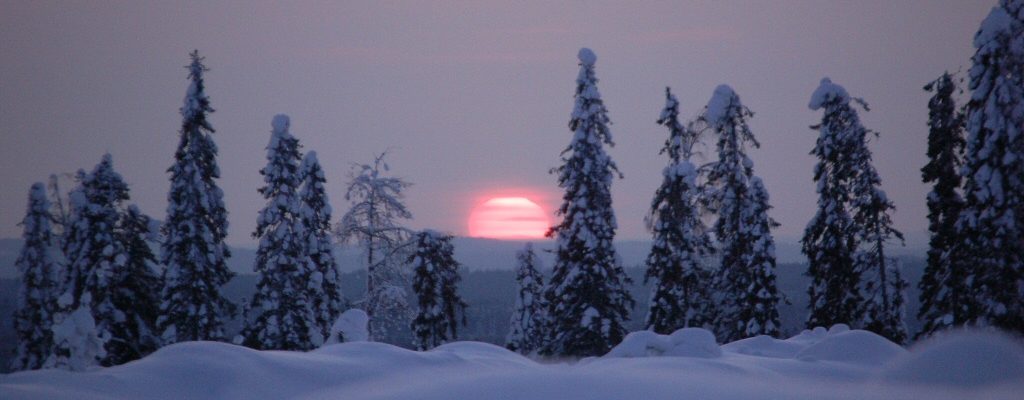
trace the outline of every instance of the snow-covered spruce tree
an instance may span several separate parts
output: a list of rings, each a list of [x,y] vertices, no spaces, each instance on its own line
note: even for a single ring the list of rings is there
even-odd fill
[[[808,289],[809,299],[809,314],[806,321],[806,327],[831,326],[838,323],[855,324],[859,322],[862,300],[859,289],[860,277],[854,266],[854,256],[857,246],[856,232],[848,209],[852,196],[850,187],[857,172],[849,157],[851,153],[851,138],[865,135],[865,129],[860,123],[858,114],[849,103],[851,99],[844,88],[834,84],[827,78],[823,78],[811,97],[809,108],[813,110],[823,109],[824,113],[821,123],[811,128],[820,131],[814,148],[810,153],[819,159],[814,169],[814,179],[818,196],[818,210],[807,225],[802,241],[802,250],[809,262],[807,274],[812,279]]]
[[[222,340],[224,336],[223,324],[234,312],[235,306],[221,294],[221,288],[235,275],[227,268],[226,259],[231,255],[224,241],[228,225],[222,190],[216,184],[220,174],[216,161],[217,148],[211,136],[214,130],[207,119],[207,113],[214,112],[204,91],[203,74],[208,69],[202,64],[203,59],[196,51],[190,54],[192,62],[188,68],[190,84],[181,109],[183,120],[174,163],[167,171],[171,174],[167,213],[163,227],[164,241],[161,247],[161,263],[165,265],[157,329],[163,343],[168,344],[184,341],[201,340]]]
[[[53,338],[51,328],[57,307],[57,296],[59,295],[58,266],[51,256],[54,238],[51,229],[51,221],[50,206],[45,187],[42,183],[34,183],[29,191],[27,212],[20,225],[23,227],[23,244],[15,264],[20,275],[20,284],[16,309],[13,321],[17,339],[17,347],[10,365],[13,371],[37,369],[42,367],[53,346]]]
[[[718,302],[715,325],[716,334],[721,342],[728,342],[759,334],[777,335],[779,327],[774,272],[774,253],[770,230],[774,223],[766,214],[769,208],[767,194],[761,185],[759,198],[754,199],[752,191],[753,163],[746,153],[747,146],[760,147],[745,121],[754,114],[742,104],[738,95],[728,85],[718,85],[708,103],[703,118],[718,136],[717,149],[719,159],[708,167],[706,206],[717,215],[713,228],[721,253],[721,264],[715,275],[714,285]]]
[[[957,86],[948,72],[926,86],[923,90],[935,92],[929,103],[929,134],[927,155],[930,161],[921,169],[924,183],[932,183],[933,187],[927,198],[930,238],[926,268],[919,284],[921,305],[917,318],[923,322],[923,326],[917,337],[926,336],[947,328],[963,325],[967,320],[964,307],[968,293],[965,280],[965,270],[953,267],[958,265],[951,261],[951,251],[958,240],[955,223],[963,206],[963,200],[958,191],[962,182],[958,170],[962,163],[961,159],[965,142],[963,134],[963,115],[958,112],[953,96]]]
[[[604,150],[604,144],[613,145],[607,112],[598,90],[594,67],[596,56],[590,49],[584,48],[579,51],[580,70],[576,82],[575,105],[568,125],[574,136],[562,155],[563,165],[552,170],[558,177],[559,186],[565,190],[562,204],[556,213],[564,218],[548,232],[556,237],[555,263],[545,298],[549,305],[549,327],[545,328],[548,335],[541,353],[548,355],[581,357],[602,355],[621,341],[627,331],[624,323],[634,302],[626,287],[630,280],[623,270],[612,243],[617,225],[612,207],[610,186],[619,169]]]
[[[155,333],[155,323],[159,310],[160,278],[154,267],[158,264],[150,245],[155,239],[158,228],[148,216],[144,214],[134,205],[130,205],[122,214],[117,233],[117,237],[124,249],[124,253],[127,257],[122,267],[117,270],[112,280],[111,302],[125,319],[113,325],[112,340],[107,343],[106,348],[108,354],[104,365],[116,365],[142,358],[159,348],[159,339]]]
[[[258,190],[267,202],[260,212],[253,237],[258,240],[254,269],[258,276],[257,287],[249,308],[249,315],[253,320],[248,321],[243,333],[245,345],[257,349],[292,350],[306,351],[318,347],[324,339],[314,311],[314,299],[309,297],[311,286],[323,289],[319,282],[315,282],[314,275],[318,272],[306,252],[307,235],[300,213],[299,187],[301,183],[299,172],[301,159],[298,140],[289,133],[289,117],[277,114],[273,119],[271,136],[267,149],[267,164],[260,172],[266,185]]]
[[[963,166],[965,205],[956,224],[958,244],[953,251],[953,269],[964,271],[973,304],[964,305],[966,324],[997,327],[1024,334],[1024,136],[1021,132],[1024,122],[1024,0],[1002,0],[984,20],[974,39],[976,52],[972,58],[969,85],[971,96],[966,108],[967,147]]]
[[[413,266],[414,276],[412,286],[417,298],[418,312],[411,326],[414,336],[414,344],[418,350],[422,351],[431,349],[457,338],[457,327],[459,323],[466,324],[465,310],[467,306],[457,292],[457,285],[460,280],[458,269],[459,265],[454,259],[450,235],[444,235],[434,231],[426,230],[415,235],[416,246],[415,251],[407,260]]]
[[[353,204],[337,225],[337,236],[341,242],[357,243],[362,249],[367,261],[367,288],[366,297],[357,303],[369,316],[370,341],[381,341],[388,338],[389,330],[406,328],[410,309],[407,298],[407,277],[403,269],[411,243],[411,231],[400,224],[401,219],[411,219],[412,215],[403,203],[403,191],[412,184],[398,177],[388,176],[389,167],[384,160],[386,152],[375,157],[373,164],[358,164],[354,166],[345,198]]]
[[[541,347],[546,323],[546,305],[543,298],[543,291],[544,285],[542,276],[539,271],[540,261],[533,250],[532,243],[527,243],[524,248],[516,254],[517,266],[516,282],[518,290],[514,309],[510,321],[510,330],[506,338],[506,348],[525,355],[533,353]]]
[[[859,313],[863,318],[857,325],[862,328],[876,333],[898,344],[904,344],[907,339],[907,330],[903,319],[905,314],[903,307],[907,283],[902,279],[898,270],[899,266],[895,259],[886,255],[886,246],[895,239],[903,243],[903,235],[893,227],[891,214],[896,208],[881,188],[881,180],[872,164],[870,151],[867,147],[867,130],[859,130],[863,133],[851,135],[848,155],[857,172],[852,185],[852,204],[854,228],[857,232],[858,249],[854,257],[854,267],[861,280],[859,288],[862,292],[863,308]]]
[[[669,155],[669,164],[663,169],[663,182],[655,193],[646,222],[653,235],[653,243],[646,261],[645,283],[652,283],[650,305],[644,325],[647,329],[664,335],[685,327],[706,327],[713,323],[715,311],[714,303],[710,296],[711,273],[700,264],[703,259],[713,253],[714,248],[700,214],[699,194],[700,189],[697,185],[697,169],[690,161],[694,145],[699,139],[697,130],[688,129],[678,121],[678,100],[666,87],[666,103],[657,122],[669,128],[669,136],[660,153]]]
[[[315,152],[310,151],[303,158],[300,173],[302,179],[300,212],[306,236],[303,240],[306,247],[305,251],[316,270],[308,288],[309,298],[313,300],[313,307],[317,323],[324,337],[328,337],[332,326],[340,314],[343,307],[337,263],[333,253],[331,227],[331,217],[332,211],[325,188],[326,179]]]
[[[750,178],[749,197],[745,203],[742,212],[743,224],[749,232],[748,252],[745,257],[750,277],[750,286],[744,290],[744,307],[740,308],[738,321],[744,322],[742,337],[749,337],[760,335],[779,336],[781,326],[778,305],[782,298],[777,288],[775,271],[776,267],[775,247],[771,229],[780,225],[768,215],[768,211],[772,208],[769,204],[769,197],[761,179],[756,176]]]
[[[72,214],[66,241],[68,258],[62,293],[58,302],[61,311],[55,325],[82,310],[88,312],[94,324],[95,334],[104,344],[104,355],[97,361],[106,367],[140,358],[156,347],[151,328],[155,298],[156,278],[144,256],[138,254],[136,238],[130,238],[136,221],[125,221],[129,218],[142,218],[135,214],[122,215],[121,204],[129,199],[128,188],[118,173],[114,171],[111,156],[107,153],[90,174],[80,173],[81,185],[71,194]],[[57,365],[66,364],[66,360],[82,358],[80,354],[75,354],[74,339],[55,341],[54,354]],[[73,317],[80,322],[85,323],[80,317]]]

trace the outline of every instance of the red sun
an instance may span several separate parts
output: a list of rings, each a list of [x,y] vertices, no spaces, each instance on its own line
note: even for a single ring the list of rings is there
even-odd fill
[[[468,223],[470,236],[500,239],[523,239],[542,238],[550,226],[545,211],[538,205],[525,197],[498,197],[490,199],[474,208],[470,215]]]

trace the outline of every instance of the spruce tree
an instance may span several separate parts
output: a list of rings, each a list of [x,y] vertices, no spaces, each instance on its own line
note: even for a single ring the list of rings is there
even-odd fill
[[[754,114],[741,103],[739,96],[728,85],[718,85],[708,103],[703,118],[718,136],[717,148],[718,160],[709,166],[706,205],[717,217],[713,229],[721,251],[721,264],[715,275],[715,285],[719,303],[715,324],[717,336],[724,343],[759,334],[778,335],[777,298],[774,279],[774,255],[770,229],[775,223],[766,214],[769,208],[765,189],[760,185],[757,199],[752,192],[753,163],[746,153],[747,145],[756,148],[760,146],[746,122]]]
[[[59,269],[51,254],[54,238],[51,229],[50,203],[48,199],[45,186],[41,183],[34,183],[30,189],[26,214],[20,225],[23,227],[23,244],[15,264],[20,274],[20,283],[17,305],[13,321],[17,339],[17,345],[10,369],[16,371],[42,368],[53,346],[53,335],[51,330],[54,315],[57,311],[57,297],[59,293]]]
[[[852,186],[853,197],[851,207],[854,211],[853,222],[857,232],[858,250],[854,257],[854,267],[861,280],[860,287],[863,307],[860,312],[862,319],[857,325],[862,328],[876,333],[898,344],[906,343],[907,331],[903,318],[905,313],[903,309],[904,294],[907,283],[901,278],[897,261],[885,253],[886,246],[894,240],[903,241],[903,235],[894,228],[891,213],[896,209],[881,188],[881,180],[871,163],[871,154],[866,145],[866,135],[852,136],[849,156],[857,173]]]
[[[407,296],[407,275],[403,268],[407,253],[412,243],[410,230],[401,225],[400,220],[411,219],[412,215],[403,203],[404,192],[411,184],[400,177],[388,176],[389,167],[385,160],[386,152],[375,157],[373,164],[355,164],[345,198],[353,204],[337,225],[337,235],[340,241],[357,243],[362,249],[367,261],[367,290],[365,298],[356,303],[366,311],[369,318],[369,339],[375,341],[385,340],[395,328],[407,326],[409,307]]]
[[[527,243],[524,248],[516,254],[517,264],[516,272],[517,294],[515,305],[510,321],[510,330],[506,338],[506,348],[525,355],[532,354],[541,347],[544,336],[544,328],[546,324],[546,305],[543,298],[543,291],[544,285],[542,275],[538,270],[540,266],[540,261],[536,256],[531,243]]]
[[[123,266],[115,276],[113,285],[116,289],[112,295],[112,303],[118,310],[122,310],[125,319],[115,326],[114,337],[122,340],[113,340],[107,344],[108,364],[115,365],[142,358],[159,348],[159,339],[155,331],[155,324],[159,311],[160,277],[156,270],[157,260],[149,244],[155,241],[158,228],[149,216],[142,213],[136,205],[129,205],[122,215],[117,234],[127,258]]]
[[[930,238],[926,267],[919,284],[921,306],[917,318],[924,323],[917,337],[925,336],[950,327],[963,325],[967,319],[965,305],[969,294],[965,282],[966,275],[960,264],[951,262],[951,252],[957,242],[956,221],[963,206],[963,200],[958,191],[961,185],[961,177],[957,169],[961,166],[964,144],[962,114],[958,112],[953,96],[956,85],[948,71],[939,78],[925,86],[923,90],[935,92],[929,103],[929,134],[927,155],[930,161],[921,170],[924,183],[932,183],[933,187],[927,198]]]
[[[190,53],[189,77],[190,82],[181,112],[183,120],[174,163],[167,171],[171,174],[167,213],[162,229],[164,236],[160,259],[165,268],[162,278],[161,303],[157,326],[162,342],[168,344],[184,341],[201,340],[222,340],[224,336],[224,321],[234,313],[234,305],[222,295],[221,288],[235,275],[227,268],[226,259],[231,255],[225,242],[228,225],[222,190],[216,184],[220,174],[216,161],[217,147],[212,138],[214,131],[206,116],[213,111],[204,89],[203,73],[207,71],[198,52]]]
[[[341,313],[342,301],[338,268],[331,241],[331,217],[332,211],[325,188],[326,179],[315,152],[311,151],[303,157],[301,169],[302,185],[299,195],[301,200],[300,212],[305,234],[303,241],[306,247],[305,252],[314,266],[315,272],[309,286],[309,298],[312,299],[317,323],[324,338],[330,336],[330,329]]]
[[[551,280],[545,294],[551,318],[543,354],[580,357],[602,355],[620,342],[627,331],[624,324],[634,303],[626,287],[631,282],[619,262],[613,243],[616,222],[611,202],[610,186],[615,175],[619,173],[615,164],[605,151],[603,144],[613,145],[607,112],[598,90],[594,66],[597,57],[590,49],[584,48],[579,51],[580,70],[576,82],[575,105],[568,125],[574,136],[562,155],[563,165],[552,170],[558,177],[559,186],[564,189],[563,203],[556,213],[564,218],[548,233],[556,237],[555,263]]]
[[[823,109],[824,113],[821,123],[811,127],[819,132],[815,147],[810,153],[819,159],[813,171],[818,195],[818,210],[808,224],[801,242],[803,251],[809,262],[807,274],[812,279],[808,289],[809,301],[809,314],[805,323],[808,328],[820,326],[828,327],[838,323],[855,324],[859,322],[862,300],[858,286],[861,278],[854,266],[854,255],[858,244],[852,218],[848,210],[852,196],[850,187],[856,175],[855,167],[850,159],[852,137],[863,137],[865,129],[861,126],[857,113],[849,103],[851,99],[844,88],[834,84],[827,78],[823,78],[811,98],[809,108],[813,110]]]
[[[141,219],[137,213],[124,214],[120,205],[129,198],[128,188],[118,173],[114,171],[111,156],[107,153],[91,173],[80,173],[80,186],[71,194],[72,216],[66,239],[68,256],[63,291],[58,303],[61,311],[57,324],[83,310],[89,313],[94,324],[95,334],[104,344],[104,355],[97,361],[104,366],[111,366],[140,358],[156,348],[151,328],[155,298],[156,278],[144,255],[140,257],[136,238],[130,238],[136,221],[125,221],[130,218]],[[76,359],[82,356],[73,353],[72,337],[55,343],[54,354],[58,359]]]
[[[299,172],[301,158],[298,141],[289,132],[289,118],[283,114],[273,117],[271,138],[266,148],[268,164],[260,171],[266,185],[258,190],[267,203],[258,216],[256,229],[253,235],[258,241],[254,270],[258,275],[257,287],[249,308],[250,315],[255,314],[244,330],[244,345],[258,349],[293,350],[311,350],[323,343],[323,336],[314,311],[314,299],[309,297],[308,286],[321,286],[312,279],[316,269],[306,252],[305,240],[307,236],[300,213],[299,187],[301,183]]]
[[[644,326],[649,330],[663,334],[669,334],[680,328],[709,326],[713,321],[715,307],[710,295],[711,275],[701,264],[702,260],[713,253],[714,248],[700,214],[698,178],[697,168],[690,161],[694,146],[699,139],[697,131],[683,126],[678,119],[678,100],[666,87],[666,104],[657,123],[669,128],[669,136],[660,152],[669,156],[669,163],[662,172],[663,182],[655,193],[646,222],[653,235],[653,243],[646,261],[645,283],[652,283],[650,306]]]
[[[416,250],[409,258],[407,262],[413,266],[414,274],[412,286],[417,298],[418,312],[411,325],[414,336],[414,344],[419,351],[428,350],[450,341],[457,339],[457,327],[461,317],[462,325],[466,324],[465,310],[467,306],[457,292],[457,285],[460,280],[458,269],[459,265],[453,257],[452,237],[433,231],[427,230],[416,234]]]
[[[963,270],[972,302],[964,307],[966,323],[972,325],[993,326],[1024,334],[1024,214],[1024,136],[1020,132],[1024,124],[1024,77],[1021,72],[1024,49],[1020,44],[1024,33],[1024,0],[1002,0],[984,20],[974,39],[976,52],[972,58],[969,85],[971,96],[966,108],[967,147],[963,167],[965,204],[956,224],[958,244],[953,251],[953,270]]]
[[[778,223],[768,216],[768,211],[772,208],[769,204],[769,197],[761,179],[756,176],[750,178],[749,198],[741,212],[743,223],[748,231],[748,249],[745,257],[750,277],[750,284],[743,292],[743,297],[737,320],[741,322],[743,329],[740,337],[750,337],[760,335],[779,336],[781,327],[778,305],[782,298],[776,286],[776,268],[775,247],[771,229],[778,226]]]

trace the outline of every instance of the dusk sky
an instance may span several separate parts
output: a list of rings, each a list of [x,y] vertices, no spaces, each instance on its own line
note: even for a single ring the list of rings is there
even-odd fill
[[[168,175],[181,121],[178,111],[187,86],[188,52],[197,48],[207,59],[206,87],[215,111],[212,117],[230,223],[228,243],[248,245],[262,199],[258,193],[273,116],[282,112],[291,116],[291,130],[306,150],[316,150],[325,169],[336,220],[349,207],[343,196],[351,164],[371,161],[375,154],[390,148],[391,172],[412,182],[406,201],[415,218],[409,225],[467,235],[466,222],[474,206],[498,195],[525,196],[539,203],[550,215],[561,199],[555,176],[548,174],[573,134],[568,129],[580,46],[596,51],[598,84],[610,114],[616,146],[608,151],[626,177],[613,183],[613,198],[621,239],[647,239],[643,219],[667,158],[657,154],[668,132],[654,123],[664,103],[664,86],[672,86],[686,118],[697,114],[720,83],[730,84],[755,115],[749,123],[762,148],[750,151],[756,173],[764,179],[780,227],[775,232],[779,238],[797,238],[816,209],[810,151],[818,134],[808,128],[822,117],[807,107],[811,93],[825,75],[871,105],[861,120],[882,136],[870,144],[884,187],[896,205],[896,227],[910,234],[926,230],[925,187],[918,172],[925,163],[928,94],[921,87],[945,71],[966,71],[972,53],[971,38],[995,1],[954,1],[460,2],[154,2],[57,2],[0,0],[0,237],[19,237],[29,186],[53,174],[92,168],[107,151],[131,188],[132,201],[156,219],[165,218]],[[713,137],[704,153],[713,157]]]

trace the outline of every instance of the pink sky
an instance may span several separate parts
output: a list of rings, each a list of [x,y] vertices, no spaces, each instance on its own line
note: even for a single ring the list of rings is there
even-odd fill
[[[807,108],[807,99],[824,75],[872,105],[862,122],[883,135],[871,143],[884,186],[897,205],[896,223],[905,232],[925,231],[926,211],[919,169],[925,162],[927,95],[920,87],[947,69],[954,71],[968,67],[973,33],[995,1],[577,2],[190,2],[186,3],[1,1],[0,22],[0,204],[0,237],[18,237],[28,187],[52,173],[93,167],[108,150],[143,211],[163,219],[168,175],[180,120],[177,111],[186,87],[187,52],[196,47],[208,58],[207,88],[216,112],[212,116],[230,219],[230,243],[248,243],[262,201],[256,192],[273,114],[290,114],[293,131],[307,150],[316,150],[325,168],[337,218],[347,208],[342,195],[348,167],[392,146],[391,170],[416,184],[407,191],[415,227],[466,234],[466,219],[478,199],[522,189],[550,211],[561,197],[554,176],[547,174],[571,136],[567,126],[577,68],[575,54],[582,45],[596,50],[599,87],[610,111],[617,145],[609,151],[626,177],[612,185],[621,239],[647,238],[642,221],[666,158],[657,154],[667,132],[654,123],[662,107],[664,86],[672,85],[685,116],[695,115],[721,82],[732,86],[755,115],[750,125],[763,147],[750,152],[772,198],[779,237],[798,237],[815,208],[809,152],[816,134],[807,128],[821,117]]]

